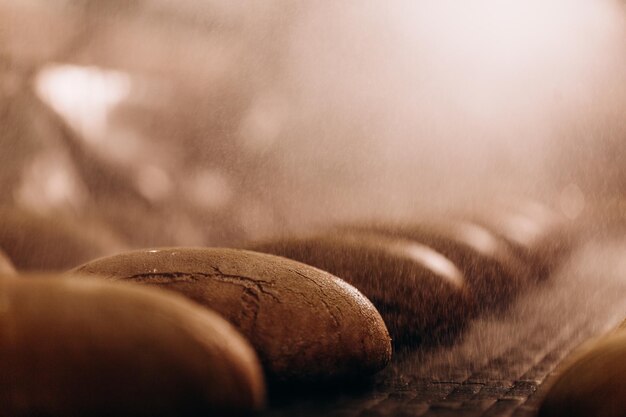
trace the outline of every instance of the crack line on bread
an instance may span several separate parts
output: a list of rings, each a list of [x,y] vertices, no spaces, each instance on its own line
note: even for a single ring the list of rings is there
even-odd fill
[[[160,285],[169,285],[181,282],[198,282],[202,278],[211,278],[217,281],[241,286],[245,288],[252,286],[265,295],[280,303],[282,301],[272,292],[267,290],[263,285],[271,285],[271,281],[259,280],[244,276],[223,273],[219,268],[212,267],[216,273],[196,272],[151,272],[132,275],[127,278],[129,280],[138,281],[158,278],[161,277],[165,278],[169,281],[162,281],[157,283]]]
[[[288,270],[292,272],[313,283],[319,290],[322,293],[322,297],[320,297],[321,302],[325,307],[337,327],[340,327],[340,321],[332,310],[331,306],[325,301],[325,298],[333,299],[335,297],[330,297],[326,292],[323,287],[323,285],[314,279],[298,271],[293,269]]]
[[[247,323],[249,327],[248,331],[253,332],[257,329],[256,328],[259,311],[261,306],[258,292],[253,288],[248,287],[242,292],[241,301],[244,307],[244,311],[242,316],[248,318]],[[251,312],[251,317],[247,317],[246,312]],[[243,327],[243,323],[238,324]]]

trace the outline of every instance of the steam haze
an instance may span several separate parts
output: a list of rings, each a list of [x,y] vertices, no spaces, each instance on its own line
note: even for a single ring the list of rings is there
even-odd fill
[[[78,134],[69,148],[45,126],[47,122],[25,124],[19,119],[4,121],[7,160],[23,170],[8,168],[3,185],[14,188],[2,200],[44,213],[78,211],[128,235],[134,245],[223,244],[350,219],[379,217],[387,219],[413,218],[420,213],[475,206],[511,196],[537,198],[574,218],[593,202],[626,191],[626,43],[625,3],[611,0],[478,0],[313,1],[270,1],[252,4],[238,1],[50,2],[17,3],[0,0],[0,17],[7,20],[4,53],[17,58],[16,70],[35,64],[34,91]]]
[[[499,1],[484,0],[459,3],[454,1],[336,2],[311,3],[299,10],[288,32],[288,47],[281,68],[281,77],[273,88],[286,97],[289,116],[277,146],[285,153],[287,192],[300,212],[315,211],[325,202],[316,196],[329,194],[328,207],[354,217],[354,210],[380,216],[409,216],[418,207],[458,204],[469,199],[473,203],[494,195],[554,196],[571,183],[594,192],[598,186],[587,176],[602,176],[610,181],[612,166],[621,165],[617,158],[623,158],[626,45],[623,7],[611,2],[565,1]],[[603,161],[596,158],[612,145],[622,149],[615,161]]]

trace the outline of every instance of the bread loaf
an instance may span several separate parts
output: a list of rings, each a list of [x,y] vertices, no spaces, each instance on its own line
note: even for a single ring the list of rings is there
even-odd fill
[[[251,246],[256,250],[283,256],[320,268],[342,278],[363,292],[379,310],[396,344],[401,345],[428,342],[439,342],[463,328],[474,308],[472,299],[462,274],[447,258],[427,247],[412,241],[344,231],[339,233],[295,239],[288,239],[256,244]]]
[[[27,277],[0,277],[0,402],[3,414],[11,416],[41,415],[52,416],[101,416],[124,415],[134,416],[215,415],[243,414],[259,408],[264,403],[264,384],[258,359],[249,344],[234,328],[218,315],[177,295],[129,284],[107,282],[92,278]]]
[[[80,226],[59,217],[45,217],[23,210],[12,208],[1,208],[0,213],[0,247],[9,257],[17,269],[21,271],[43,271],[48,272],[55,271],[59,272],[76,266],[87,261],[119,250],[124,245],[112,238],[101,233],[97,234],[89,228]]]
[[[623,417],[626,412],[626,331],[612,333],[612,334],[593,343],[588,344],[582,348],[569,359],[553,382],[539,410],[539,417],[586,417],[590,416],[601,417]]]
[[[406,224],[391,224],[375,223],[367,225],[350,225],[345,229],[379,234],[399,238],[407,239],[429,247],[443,255],[455,264],[464,275],[469,289],[476,302],[477,311],[504,308],[509,302],[529,281],[530,269],[514,255],[508,245],[484,228],[469,222],[448,220],[438,222]]]
[[[316,381],[336,378],[369,375],[385,367],[390,360],[391,346],[387,330],[379,314],[369,301],[357,290],[343,281],[327,273],[303,264],[279,257],[242,250],[211,248],[173,248],[130,252],[90,262],[76,269],[79,274],[99,275],[109,279],[147,284],[178,292],[220,313],[238,328],[251,342],[258,352],[268,376],[274,381]]]

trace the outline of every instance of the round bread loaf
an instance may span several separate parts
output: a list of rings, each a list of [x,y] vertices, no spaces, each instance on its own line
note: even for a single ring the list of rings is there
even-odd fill
[[[207,415],[214,412],[218,415],[243,414],[259,408],[264,403],[264,386],[261,367],[253,350],[244,338],[223,318],[177,295],[128,284],[118,284],[90,278],[39,276],[19,279],[3,276],[0,280],[0,401],[3,413],[12,416],[40,415],[53,416],[110,416],[117,415],[140,416]]]
[[[99,275],[109,279],[129,281],[148,284],[179,292],[201,304],[216,310],[242,331],[257,350],[268,376],[274,381],[312,381],[372,374],[386,366],[391,356],[391,345],[388,332],[379,314],[370,302],[354,288],[343,281],[327,273],[294,261],[270,255],[234,249],[206,248],[175,248],[137,251],[93,261],[74,270],[80,274]]]
[[[11,262],[5,254],[0,250],[0,274],[11,274],[15,273],[15,269],[12,264]]]
[[[411,241],[361,233],[342,232],[338,234],[297,239],[280,240],[256,245],[253,249],[287,257],[320,268],[344,279],[364,293],[379,310],[396,344],[437,343],[449,338],[463,328],[474,308],[472,299],[468,292],[462,274],[447,258],[427,247]]]
[[[60,218],[44,217],[23,210],[3,208],[0,211],[0,247],[4,250],[18,270],[27,271],[62,271],[76,266],[89,260],[117,251],[124,246],[111,237],[106,237],[104,233],[96,236],[92,229],[86,227],[82,228],[78,226]]]
[[[513,208],[495,208],[485,209],[470,216],[473,222],[482,226],[503,239],[511,248],[521,261],[529,266],[533,277],[537,280],[543,280],[551,274],[570,250],[573,244],[574,237],[572,232],[564,221],[555,214],[551,214],[546,208],[535,204],[531,206],[521,204]]]
[[[626,413],[626,332],[622,331],[612,334],[580,349],[567,363],[552,383],[539,411],[539,417],[624,417]]]
[[[446,221],[418,224],[378,224],[349,226],[350,230],[364,231],[411,240],[432,248],[453,262],[462,272],[479,311],[505,307],[514,296],[528,283],[530,271],[512,252],[508,246],[490,232],[475,223],[451,221]]]

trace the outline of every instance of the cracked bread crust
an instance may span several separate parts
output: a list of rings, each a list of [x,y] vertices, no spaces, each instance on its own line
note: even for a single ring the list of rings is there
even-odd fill
[[[109,279],[143,283],[178,292],[220,313],[246,335],[257,351],[269,378],[274,381],[315,381],[372,374],[384,368],[391,359],[390,339],[384,323],[376,309],[358,290],[326,272],[285,258],[243,250],[214,248],[170,248],[131,252],[90,262],[73,271],[85,275],[98,275]]]

